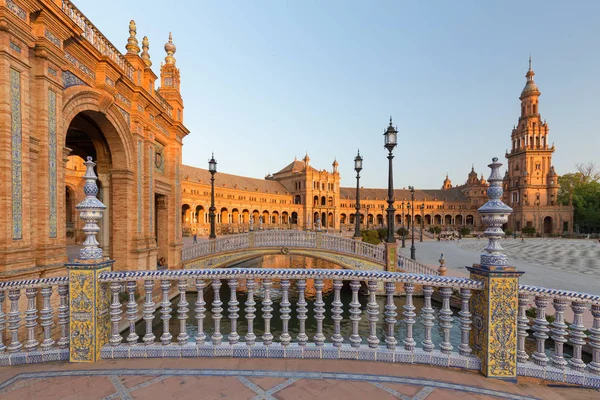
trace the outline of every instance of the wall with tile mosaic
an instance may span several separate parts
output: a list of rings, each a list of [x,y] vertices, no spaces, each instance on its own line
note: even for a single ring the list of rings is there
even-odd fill
[[[57,107],[56,103],[57,97],[56,92],[49,90],[48,93],[48,165],[49,187],[49,234],[51,238],[57,238],[57,150]]]
[[[23,139],[22,135],[21,96],[21,72],[11,68],[10,73],[11,114],[11,139],[12,143],[11,147],[12,161],[12,205],[11,209],[12,213],[12,239],[23,239],[22,203],[23,199],[22,194],[22,153]]]
[[[142,216],[143,194],[143,141],[138,139],[137,152],[137,166],[138,170],[137,179],[137,217],[138,215],[137,224],[137,229],[138,233],[142,233]]]

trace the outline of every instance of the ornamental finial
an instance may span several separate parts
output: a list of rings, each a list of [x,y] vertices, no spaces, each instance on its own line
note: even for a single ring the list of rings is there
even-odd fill
[[[98,179],[94,171],[94,166],[97,164],[92,161],[92,157],[88,156],[87,161],[83,163],[86,167],[84,190],[86,197],[82,202],[74,207],[80,212],[81,219],[85,221],[85,225],[82,230],[86,234],[86,238],[83,244],[84,246],[80,251],[80,260],[102,260],[103,256],[103,250],[99,247],[99,243],[96,239],[96,235],[99,233],[100,229],[97,223],[102,217],[102,213],[107,207],[97,199],[98,189],[96,181]]]
[[[135,20],[131,20],[129,26],[129,33],[130,35],[128,39],[126,47],[127,51],[127,54],[132,54],[137,55],[140,51],[140,50],[136,36],[137,31],[136,26]]]
[[[501,252],[503,249],[500,244],[500,239],[504,236],[503,225],[508,222],[508,216],[513,212],[512,208],[505,204],[501,200],[503,193],[502,183],[503,179],[500,173],[500,167],[502,163],[498,162],[498,158],[494,157],[488,167],[492,170],[488,180],[489,186],[487,190],[487,194],[489,199],[483,206],[478,209],[483,221],[488,227],[484,234],[488,239],[488,244],[485,249],[486,253],[482,254],[480,263],[482,268],[490,270],[502,270],[507,268],[507,256]]]
[[[172,38],[172,34],[173,33],[169,32],[169,39],[167,43],[165,44],[164,48],[167,54],[165,58],[166,65],[167,64],[175,64],[175,58],[172,56],[174,55],[176,51],[176,47],[173,43]]]
[[[144,61],[149,68],[152,64],[148,50],[149,50],[149,41],[147,36],[144,36],[142,42],[142,50],[141,57]]]

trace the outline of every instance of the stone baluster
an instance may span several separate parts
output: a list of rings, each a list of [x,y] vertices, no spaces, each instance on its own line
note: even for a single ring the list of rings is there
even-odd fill
[[[546,319],[546,307],[548,303],[548,299],[544,296],[535,296],[535,303],[537,308],[536,313],[536,317],[533,328],[534,332],[533,336],[536,338],[536,351],[531,355],[536,365],[546,366],[549,360],[545,353],[545,342],[548,337],[547,333],[549,332],[548,326],[549,324]]]
[[[113,346],[118,346],[122,341],[122,337],[119,331],[119,323],[121,320],[122,309],[121,308],[121,304],[119,300],[119,295],[122,287],[120,282],[111,282],[110,287],[111,292],[112,296],[112,301],[110,307],[111,335],[109,339],[109,343]]]
[[[211,337],[212,343],[214,345],[220,345],[222,341],[222,335],[220,331],[220,321],[222,317],[221,313],[223,312],[222,303],[220,299],[220,295],[219,291],[222,284],[221,283],[220,279],[212,279],[212,286],[214,294],[214,297],[212,305],[213,320],[214,326],[214,331]]]
[[[385,290],[386,298],[385,311],[386,335],[385,343],[388,349],[393,350],[396,348],[397,342],[395,335],[396,317],[397,315],[396,310],[397,308],[394,303],[394,294],[396,286],[394,282],[385,282],[384,286]]]
[[[163,322],[163,332],[160,338],[162,344],[167,345],[171,343],[172,336],[169,330],[170,321],[171,317],[171,303],[169,297],[169,293],[171,286],[171,282],[168,280],[161,280],[162,302],[160,303],[161,309],[161,319]]]
[[[177,339],[180,345],[184,345],[188,343],[189,337],[187,330],[186,324],[188,317],[189,307],[188,309],[189,304],[186,299],[187,279],[180,279],[178,283],[179,296],[178,309],[178,317],[180,325],[180,332],[177,337]]]
[[[291,341],[291,337],[288,330],[291,309],[290,308],[291,304],[289,300],[289,295],[290,281],[287,279],[282,279],[281,282],[282,293],[282,297],[280,305],[280,309],[282,324],[282,333],[279,338],[282,346],[288,346]]]
[[[60,304],[58,308],[58,324],[60,327],[60,337],[58,343],[59,348],[63,349],[69,347],[69,335],[68,331],[69,319],[69,305],[68,301],[69,289],[69,284],[60,284],[58,287],[58,291],[60,299]]]
[[[452,288],[448,287],[440,288],[440,293],[442,297],[442,307],[439,313],[439,319],[440,321],[439,326],[442,328],[444,337],[440,345],[440,349],[442,353],[449,354],[453,350],[453,346],[450,342],[450,331],[452,327],[453,319],[449,301],[451,296],[453,292]]]
[[[342,309],[343,304],[341,301],[340,292],[343,286],[343,281],[338,279],[333,280],[334,295],[334,299],[332,303],[332,319],[334,322],[334,333],[332,336],[333,347],[341,347],[343,343],[343,338],[341,334],[341,322],[343,318],[342,315],[343,310]]]
[[[298,294],[297,309],[299,324],[299,333],[297,337],[299,347],[300,346],[304,346],[307,344],[308,338],[305,331],[305,324],[307,317],[307,303],[305,299],[306,279],[299,279],[296,283]]]
[[[593,326],[590,330],[590,339],[589,343],[592,348],[592,361],[588,364],[588,368],[593,372],[597,374],[600,373],[600,304],[592,304],[591,308],[591,312],[593,317]]]
[[[424,330],[424,339],[422,342],[423,350],[426,352],[432,352],[435,346],[432,340],[432,329],[434,325],[434,319],[435,321],[434,312],[431,302],[431,298],[433,293],[433,287],[429,286],[423,286],[424,304],[421,310],[421,315],[423,320]]]
[[[369,301],[367,305],[367,310],[369,325],[369,335],[367,339],[368,344],[370,348],[377,348],[380,341],[378,337],[376,331],[379,312],[379,308],[376,299],[377,281],[368,281],[368,287]]]
[[[3,291],[0,291],[0,353],[3,353],[5,351],[6,347],[4,344],[4,334],[6,321],[6,317],[4,311],[5,291],[1,290]]]
[[[255,317],[256,307],[256,303],[254,300],[254,293],[256,286],[255,279],[249,278],[246,281],[247,295],[247,299],[245,303],[245,309],[247,324],[247,333],[245,336],[246,341],[246,345],[250,346],[255,344],[256,338],[253,329],[253,324]]]
[[[573,321],[569,328],[570,343],[573,347],[573,355],[569,363],[574,370],[580,372],[585,369],[585,364],[582,359],[582,348],[585,344],[586,335],[584,332],[586,328],[583,324],[583,315],[586,309],[586,303],[580,302],[572,302],[571,307],[574,314]]]
[[[197,300],[195,303],[195,309],[197,324],[197,333],[195,336],[196,344],[200,345],[204,344],[206,339],[206,335],[204,331],[204,323],[206,308],[205,309],[206,303],[204,300],[204,295],[205,281],[202,279],[196,279],[195,283],[197,291]]]
[[[404,286],[406,297],[406,301],[403,307],[404,311],[403,310],[404,321],[406,325],[406,336],[403,342],[405,350],[412,351],[415,349],[416,343],[413,336],[413,328],[416,321],[415,320],[416,315],[414,311],[415,307],[413,304],[414,285],[410,283],[406,283]]]
[[[361,286],[360,281],[352,280],[350,285],[352,292],[352,299],[350,305],[350,319],[352,322],[352,332],[349,339],[352,347],[360,347],[362,340],[359,334],[359,323],[361,319],[361,307],[358,296],[360,287]]]
[[[323,333],[323,324],[325,308],[325,303],[323,302],[322,291],[324,284],[322,279],[315,279],[314,283],[316,294],[314,306],[315,318],[317,323],[315,336],[313,338],[317,347],[323,346],[325,341],[325,337]]]
[[[38,342],[35,338],[35,329],[37,326],[37,310],[35,302],[37,296],[38,290],[37,288],[27,288],[25,292],[28,304],[25,313],[25,325],[27,329],[27,339],[24,344],[24,349],[27,351],[36,350],[38,346]]]
[[[40,346],[42,350],[49,350],[54,346],[55,342],[51,336],[51,328],[53,324],[53,310],[51,307],[51,303],[52,287],[48,286],[41,289],[41,293],[43,301],[43,307],[40,313],[40,325],[42,326],[44,333],[44,338]],[[3,328],[0,325],[0,344],[2,341],[1,333]],[[1,301],[0,306],[1,308]]]
[[[469,310],[469,301],[472,296],[471,289],[461,289],[461,300],[462,304],[461,311],[457,314],[459,314],[460,327],[461,331],[461,343],[459,346],[459,354],[463,356],[468,356],[471,354],[472,350],[469,343],[470,339],[470,333],[472,321],[471,319],[472,315]]]
[[[144,313],[143,318],[145,322],[145,333],[143,339],[144,344],[149,345],[154,343],[155,338],[152,327],[154,318],[154,308],[155,304],[153,301],[153,296],[154,280],[145,280],[144,282],[145,300],[143,308]]]
[[[529,321],[526,314],[526,310],[529,302],[529,295],[525,293],[519,293],[518,303],[517,332],[517,362],[526,362],[529,357],[525,349],[525,342],[528,335],[527,329],[529,328]]]
[[[130,331],[127,337],[127,341],[129,345],[135,345],[139,337],[138,336],[135,331],[135,325],[137,318],[137,305],[135,297],[136,281],[128,281],[126,285],[129,298],[126,306],[127,310],[127,319],[129,322]]]
[[[10,310],[8,313],[8,329],[10,332],[11,342],[8,347],[8,352],[15,352],[21,349],[22,345],[18,339],[18,331],[20,324],[21,319],[20,314],[18,307],[18,303],[21,293],[21,289],[10,289],[9,292],[10,306]]]
[[[228,308],[230,323],[230,332],[228,336],[228,341],[231,346],[239,342],[239,335],[237,332],[237,323],[239,316],[238,311],[239,313],[239,302],[237,299],[237,289],[238,283],[237,278],[233,278],[228,280],[228,285],[230,289],[230,299],[228,304],[229,308]]]
[[[271,294],[272,280],[268,278],[264,278],[262,283],[264,291],[264,298],[262,302],[262,309],[265,329],[262,337],[263,341],[263,345],[267,346],[272,344],[273,336],[270,330],[270,324],[273,310],[272,305]]]
[[[553,305],[555,309],[555,321],[551,325],[551,337],[555,344],[554,354],[552,356],[552,364],[557,367],[562,369],[567,365],[567,361],[564,359],[563,352],[564,345],[567,341],[566,337],[567,335],[567,326],[564,322],[564,312],[567,306],[567,300],[563,299],[553,299]]]

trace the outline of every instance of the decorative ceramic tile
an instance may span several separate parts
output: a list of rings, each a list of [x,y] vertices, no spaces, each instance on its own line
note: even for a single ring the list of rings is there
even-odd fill
[[[22,215],[22,139],[21,100],[21,73],[17,70],[10,68],[11,114],[12,157],[12,239],[22,239],[23,236]]]
[[[56,93],[50,89],[48,92],[48,161],[49,183],[49,232],[51,238],[57,238],[57,150],[57,140]]]
[[[6,4],[7,8],[11,10],[17,16],[25,21],[27,20],[27,13],[12,0],[6,0]]]
[[[63,71],[62,76],[63,82],[63,86],[65,89],[69,87],[74,86],[80,85],[89,86],[86,82],[82,80],[71,72],[69,71]]]
[[[47,29],[45,29],[45,36],[47,39],[58,47],[60,48],[62,43],[61,44],[61,40],[57,37],[50,31]]]
[[[127,122],[128,126],[129,125],[131,124],[131,120],[129,112],[128,112],[120,107],[118,105],[117,108],[123,116]]]
[[[126,97],[120,93],[116,93],[115,97],[125,104],[129,107],[131,107],[131,101]],[[114,87],[114,82],[113,85]]]
[[[10,48],[15,51],[19,53],[21,53],[21,47],[15,43],[11,41],[10,42]]]
[[[137,151],[137,168],[138,172],[137,177],[137,231],[138,233],[142,232],[142,218],[143,196],[143,144],[142,140],[138,140]]]
[[[154,236],[154,227],[153,223],[154,207],[155,197],[153,183],[154,159],[154,149],[152,145],[149,149],[149,156],[148,160],[149,166],[148,174],[149,194],[148,215],[149,227],[149,231],[150,235]],[[181,218],[175,218],[178,220]]]

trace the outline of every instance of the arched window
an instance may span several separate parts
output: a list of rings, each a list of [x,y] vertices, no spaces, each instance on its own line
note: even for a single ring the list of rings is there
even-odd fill
[[[296,195],[294,199],[294,204],[301,204],[301,197],[300,195]]]

